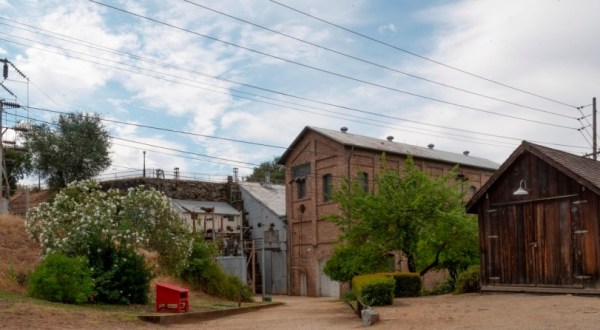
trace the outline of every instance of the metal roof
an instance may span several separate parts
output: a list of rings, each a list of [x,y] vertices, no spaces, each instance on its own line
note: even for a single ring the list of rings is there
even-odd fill
[[[176,199],[172,199],[171,201],[174,207],[180,210],[180,212],[184,213],[192,211],[199,213],[206,213],[200,208],[204,207],[207,208],[214,207],[214,214],[231,215],[239,215],[242,213],[237,210],[227,203],[225,202],[202,201],[186,200]]]
[[[285,199],[286,192],[285,190],[285,186],[281,185],[270,184],[251,182],[240,183],[240,187],[249,194],[272,211],[278,216],[286,216]]]
[[[498,169],[500,165],[494,162],[484,158],[470,156],[422,147],[414,146],[406,144],[359,135],[338,131],[308,126],[305,128],[293,142],[289,149],[281,156],[282,160],[287,157],[288,153],[307,131],[311,130],[327,137],[346,146],[351,146],[369,149],[382,152],[389,154],[411,155],[416,158],[420,158],[444,162],[456,165],[456,164],[494,170]]]

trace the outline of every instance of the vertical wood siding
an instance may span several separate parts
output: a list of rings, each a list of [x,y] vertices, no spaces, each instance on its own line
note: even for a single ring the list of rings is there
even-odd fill
[[[585,189],[577,182],[531,154],[525,154],[514,162],[511,169],[503,174],[487,191],[487,198],[480,203],[479,209],[481,277],[482,284],[486,286],[527,286],[600,289],[599,276],[600,257],[599,206],[598,196],[590,191]],[[515,196],[511,193],[519,186],[520,180],[526,180],[529,194],[525,196]]]

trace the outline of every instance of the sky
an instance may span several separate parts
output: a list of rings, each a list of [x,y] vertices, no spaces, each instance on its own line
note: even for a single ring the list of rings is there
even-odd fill
[[[50,123],[62,113],[81,112],[98,114],[112,138],[111,153],[112,165],[98,178],[106,179],[141,175],[144,165],[149,176],[161,168],[169,179],[177,167],[181,178],[221,182],[237,168],[240,178],[249,174],[256,165],[281,155],[306,125],[335,130],[345,126],[348,132],[383,139],[391,135],[396,142],[424,147],[433,143],[436,149],[485,158],[501,164],[525,140],[580,155],[592,152],[592,100],[600,83],[600,45],[595,38],[600,28],[600,2],[593,0],[569,1],[528,0],[512,1],[483,0],[477,1],[259,0],[160,0],[96,0],[0,0],[0,56],[13,64],[27,79],[11,66],[0,93],[2,99],[24,105],[22,109],[5,109],[2,123],[7,128],[25,120],[33,124]],[[3,139],[10,140],[12,132],[8,130]]]

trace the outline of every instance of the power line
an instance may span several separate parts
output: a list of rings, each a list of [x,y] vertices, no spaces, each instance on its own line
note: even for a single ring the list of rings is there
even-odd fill
[[[213,159],[229,162],[229,163],[217,163],[225,165],[233,166],[232,162],[233,163],[249,165],[254,166],[259,166],[259,164],[248,162],[236,160],[229,159],[213,156],[206,155],[189,151],[155,145],[128,139],[117,137],[109,135],[110,138],[117,140],[148,146],[160,149],[173,151],[193,155]],[[50,125],[57,126],[57,124],[46,121],[41,119],[27,118],[30,120]],[[24,118],[24,116],[17,115],[15,116]],[[207,162],[211,161],[206,160]]]
[[[282,92],[264,88],[231,80],[205,74],[201,72],[193,71],[161,62],[118,51],[111,50],[104,47],[100,46],[110,52],[122,54],[134,58],[177,69],[241,85],[290,97],[325,105],[362,113],[405,121],[423,125],[447,129],[463,131],[478,134],[488,135],[489,134],[466,130],[462,130],[449,127],[429,124],[397,117],[383,115],[376,113],[335,104],[302,97]],[[57,54],[100,65],[105,66],[132,73],[148,76],[153,78],[181,84],[210,91],[234,96],[240,98],[270,104],[272,103],[260,101],[255,99],[237,96],[231,93],[225,93],[212,90],[171,80],[121,68],[112,66],[97,62],[79,58],[71,55],[53,52],[48,50],[29,46],[9,40],[0,38],[0,40],[3,40],[43,51]],[[39,43],[46,46],[77,53],[87,56],[108,61],[115,63],[132,67],[138,69],[182,79],[199,83],[197,81],[169,74],[162,73],[136,66],[109,60],[77,51],[75,51],[52,45]],[[278,101],[279,102],[296,105],[329,112],[328,110],[321,109],[309,106],[273,98],[233,89],[218,86],[206,83],[200,83],[209,86],[227,90],[231,90],[240,93]],[[39,42],[25,38],[16,36],[16,37],[37,43]],[[493,113],[499,115],[504,114]],[[578,128],[570,128],[575,130]],[[286,107],[295,110],[297,109]]]
[[[531,92],[494,80],[467,71],[444,63],[415,53],[363,34],[329,21],[310,14],[290,6],[274,0],[270,0],[271,2],[296,12],[340,29],[350,33],[402,52],[439,65],[471,76],[480,79],[520,92],[526,94],[569,107],[574,108],[578,107]]]
[[[411,96],[448,105],[459,107],[465,109],[486,113],[529,122],[560,128],[571,129],[575,128],[562,125],[549,123],[506,114],[502,114],[483,109],[460,104],[410,92],[402,90],[392,87],[372,82],[338,73],[325,69],[316,67],[281,57],[223,40],[181,27],[155,19],[110,5],[93,0],[87,0],[93,3],[103,6],[140,18],[147,20],[185,32],[199,36],[231,46],[246,50],[258,54],[276,59],[331,75],[368,85]]]
[[[171,132],[175,133],[198,136],[235,142],[284,149],[288,148],[283,147],[248,141],[243,140],[204,135],[187,132],[186,131],[163,128],[149,125],[126,122],[103,118],[101,118],[102,121],[111,122],[120,124]],[[403,132],[410,132],[424,135],[469,142],[486,145],[505,147],[493,143],[499,143],[498,141],[479,139],[475,141],[469,136],[447,133],[443,133],[447,135],[461,137],[465,139],[451,138],[441,135],[432,134],[431,130],[426,134],[421,132],[402,129]],[[394,129],[401,129],[393,126],[370,123],[334,116],[322,114],[304,110],[291,108],[293,110],[302,111],[338,119],[346,120],[372,126]],[[516,141],[522,141],[523,139],[519,138],[466,131],[468,133],[479,134]],[[587,148],[577,146],[561,144],[549,142],[530,140],[532,142],[541,144],[552,145],[575,148]],[[30,109],[61,114],[67,114],[70,112],[65,112],[36,107],[29,107]],[[382,121],[376,121],[372,119],[351,116],[359,119],[368,120],[380,123],[387,123]],[[480,141],[494,142],[492,143],[485,143]]]
[[[101,118],[102,121],[110,122],[125,125],[151,129],[170,132],[213,139],[223,140],[226,141],[261,146],[266,147],[284,149],[288,149],[285,147],[279,146],[261,143],[229,138],[207,135],[195,133],[179,130],[158,127],[149,125],[127,122],[111,119]],[[31,106],[28,108],[35,110],[43,111],[60,114],[68,114],[68,112],[59,111],[36,107]]]
[[[397,117],[383,115],[353,108],[341,106],[329,103],[326,104],[343,108],[353,111],[356,111],[377,116],[415,123],[422,125],[430,126],[447,129],[461,131],[470,133],[515,140],[523,140],[520,139],[490,134],[467,130],[463,130],[444,126],[429,124]],[[67,54],[57,53],[58,54],[101,65],[137,74],[148,76],[154,78],[177,83],[184,84],[180,82],[166,79],[116,67],[107,65],[105,64],[78,58]],[[213,92],[227,94],[235,97],[254,101],[287,108],[297,111],[302,111],[312,113],[314,112],[283,106],[282,105],[239,96],[231,93],[226,93],[215,91],[210,89],[206,89]],[[377,125],[370,123],[332,116],[316,113],[319,115],[357,122],[364,124],[395,129],[399,129],[397,127],[393,127],[381,125]],[[565,146],[568,147],[581,148],[577,146],[571,146],[547,142],[536,141],[536,142],[545,144]],[[264,96],[235,90],[234,91],[241,93],[257,96],[263,98],[272,99]],[[293,104],[305,107],[309,107],[309,106],[281,100],[275,99],[279,102],[285,102],[283,103]],[[363,118],[346,114],[342,115],[378,122],[372,119]],[[333,113],[337,113],[328,110],[311,107],[310,108]],[[51,47],[58,48],[63,50],[70,51],[70,50],[51,45],[43,44]],[[139,67],[127,65],[141,70],[153,71]],[[204,88],[193,85],[186,84],[184,85],[205,89]],[[430,136],[436,136],[446,138],[448,137],[436,135],[429,133]],[[172,75],[171,76],[181,79],[192,80]],[[472,140],[454,139],[461,141],[468,141],[473,142]],[[283,93],[283,95],[295,97],[295,96]],[[218,88],[227,89],[222,87],[210,85]],[[316,100],[306,99],[315,102],[321,102]],[[425,133],[412,131],[414,133],[423,134]],[[94,56],[83,53],[81,53],[87,56]],[[134,56],[134,55],[123,53],[129,56]],[[276,146],[265,145],[265,146],[278,147]],[[15,41],[6,40],[13,43]],[[39,50],[49,51],[45,49],[41,49]],[[493,144],[486,143],[489,145],[495,145]],[[248,141],[240,141],[244,143]],[[186,132],[179,132],[186,134]],[[453,135],[449,133],[444,134]],[[283,146],[278,148],[284,148]],[[487,144],[485,143],[479,143],[482,144]],[[256,144],[251,142],[250,142],[252,144]]]
[[[50,50],[28,46],[34,49],[57,54],[111,68],[157,79],[184,85],[226,95],[261,103],[281,107],[292,110],[310,113],[328,117],[356,122],[369,125],[397,129],[396,127],[385,126],[334,116],[296,108],[237,95],[230,92],[222,92],[177,81],[155,76],[140,72],[130,70],[76,57],[72,55],[49,51]],[[440,125],[429,124],[404,118],[380,114],[354,108],[337,105],[337,107],[349,110],[395,120],[405,121],[427,126],[465,132],[475,134],[514,140],[521,140],[523,139],[514,138],[469,130],[461,129]],[[234,91],[267,99],[272,99],[280,102],[302,106],[330,113],[336,113],[345,116],[378,122],[374,120],[337,112],[308,106],[258,95],[233,89],[227,89],[222,87],[206,84],[214,87]],[[168,74],[158,72],[127,64],[121,64],[143,70],[148,71],[194,82],[194,80]],[[47,46],[69,51],[69,50],[51,45],[43,44]],[[494,144],[475,142],[474,143],[498,146]],[[448,138],[463,141],[467,141],[474,142],[471,140],[467,140]],[[0,38],[0,40],[5,40],[9,42],[16,43],[16,42]],[[426,133],[411,131],[421,135]],[[429,133],[428,135],[433,136],[444,137]],[[84,55],[96,58],[96,56],[84,54]],[[547,142],[546,144],[557,145],[561,145]],[[448,135],[455,135],[457,134],[444,133]],[[122,63],[111,61],[120,64]],[[402,130],[410,132],[409,130]]]
[[[230,18],[253,26],[291,39],[317,48],[361,62],[410,77],[451,89],[473,95],[516,106],[532,110],[571,119],[576,119],[576,117],[566,115],[517,103],[476,92],[475,92],[451,85],[433,80],[396,69],[371,61],[339,51],[302,39],[290,35],[249,21],[223,12],[188,0],[180,0],[190,4]]]

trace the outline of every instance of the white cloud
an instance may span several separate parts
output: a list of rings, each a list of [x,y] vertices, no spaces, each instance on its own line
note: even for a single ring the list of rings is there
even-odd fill
[[[395,33],[397,30],[396,26],[392,23],[390,23],[383,25],[379,26],[378,31],[381,35],[382,34],[389,32]]]

